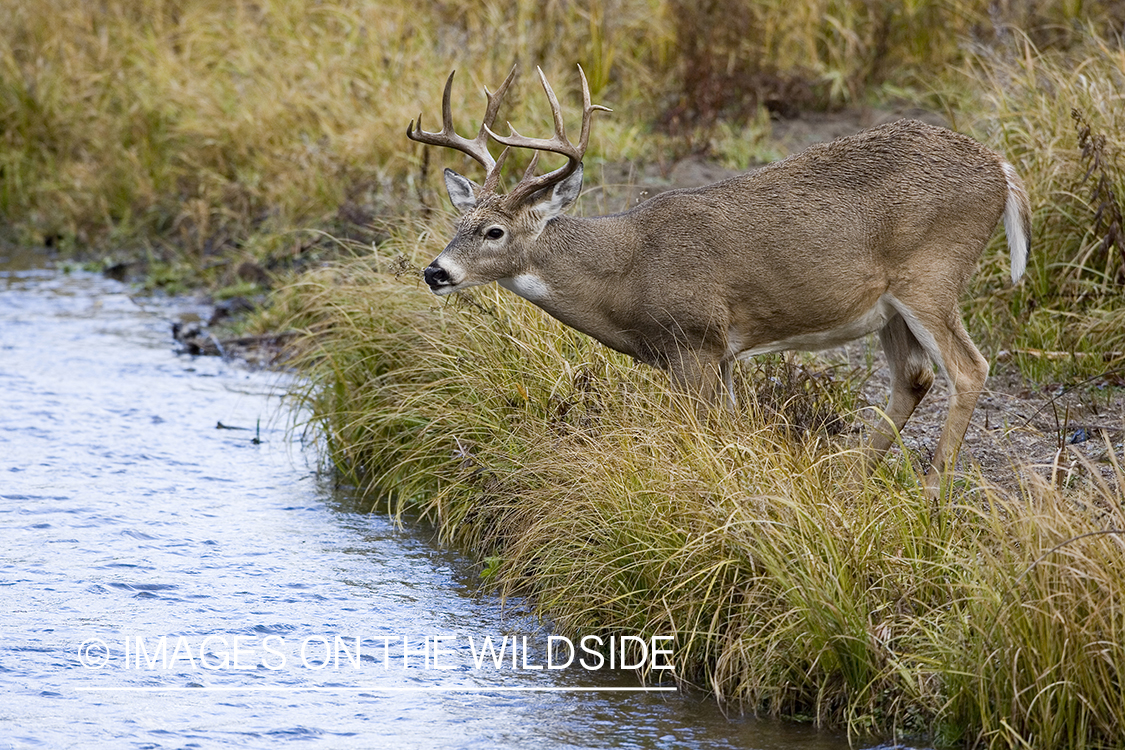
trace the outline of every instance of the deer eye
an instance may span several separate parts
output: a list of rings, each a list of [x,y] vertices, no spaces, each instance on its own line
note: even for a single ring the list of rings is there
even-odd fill
[[[493,240],[497,240],[503,237],[505,232],[502,228],[494,226],[490,228],[485,232],[485,236],[489,239]]]

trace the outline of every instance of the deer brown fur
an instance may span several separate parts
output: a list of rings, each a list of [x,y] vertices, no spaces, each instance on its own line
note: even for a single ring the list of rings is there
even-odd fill
[[[512,76],[489,102],[489,112],[476,141],[450,141],[449,79],[443,106],[446,127],[437,134],[409,129],[410,138],[469,152],[490,170],[484,188],[446,169],[446,181],[453,204],[462,212],[453,240],[425,271],[426,281],[437,295],[496,281],[566,324],[639,361],[668,370],[678,387],[707,405],[716,401],[721,381],[733,406],[732,364],[737,358],[790,349],[813,350],[837,345],[878,331],[891,371],[892,388],[886,423],[876,426],[870,448],[872,462],[882,455],[933,383],[935,363],[952,383],[949,409],[926,485],[936,495],[942,472],[950,468],[988,374],[988,364],[967,336],[957,304],[999,220],[1004,219],[1014,283],[1025,268],[1030,228],[1028,197],[1018,174],[999,155],[963,134],[905,119],[811,148],[756,171],[707,186],[663,192],[623,213],[580,219],[563,214],[581,192],[583,154],[593,110],[583,75],[583,141],[576,147],[566,140],[557,101],[543,78],[556,120],[556,137],[545,141],[491,132],[496,107]],[[533,178],[534,163],[519,185],[506,195],[494,190],[506,151],[497,162],[478,148],[490,138],[505,145],[565,153],[569,163],[551,174]]]

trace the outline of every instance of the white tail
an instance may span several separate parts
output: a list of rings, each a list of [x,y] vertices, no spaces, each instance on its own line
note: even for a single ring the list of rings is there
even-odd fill
[[[549,140],[497,135],[490,129],[515,69],[495,96],[488,94],[487,112],[477,138],[470,140],[454,134],[450,106],[451,73],[443,98],[443,129],[436,134],[408,127],[410,139],[464,151],[489,172],[483,186],[446,169],[445,178],[452,203],[462,214],[452,241],[424,272],[426,283],[439,295],[494,281],[529,300],[563,322],[640,361],[669,371],[678,387],[707,404],[714,402],[723,381],[733,407],[732,364],[737,358],[781,350],[826,348],[878,331],[891,368],[892,392],[886,413],[893,426],[877,425],[870,448],[872,459],[882,456],[932,384],[935,363],[952,382],[949,412],[934,454],[926,488],[937,494],[941,472],[951,466],[987,376],[988,364],[967,336],[957,303],[1001,217],[1009,242],[1013,283],[1026,267],[1031,224],[1027,194],[1015,170],[997,154],[963,135],[914,121],[899,121],[818,146],[762,169],[705,187],[664,192],[621,214],[576,219],[563,214],[579,194],[592,113],[605,107],[593,106],[582,74],[583,116],[579,144],[567,140],[558,100],[539,71],[554,117],[556,134]],[[536,158],[522,179],[507,195],[497,192],[499,171],[511,146],[564,154],[568,164],[548,174],[535,176]],[[490,138],[507,147],[495,161],[486,147]]]
[[[1025,271],[1030,245],[1030,213],[1028,196],[1021,180],[1011,165],[1003,161],[1002,167],[1008,186],[1007,198],[1003,215],[1003,222],[1009,246],[1012,284],[1017,283]]]

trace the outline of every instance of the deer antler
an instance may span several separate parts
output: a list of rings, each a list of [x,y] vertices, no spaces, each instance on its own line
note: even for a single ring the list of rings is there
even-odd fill
[[[511,134],[505,137],[497,135],[490,129],[491,120],[481,130],[506,147],[528,148],[536,151],[524,176],[508,195],[511,199],[522,200],[545,188],[552,186],[572,174],[581,162],[588,145],[592,113],[596,111],[613,111],[606,107],[591,104],[588,82],[580,64],[579,67],[583,99],[583,110],[580,140],[576,146],[566,138],[560,105],[541,68],[537,68],[541,81],[551,107],[555,129],[555,135],[548,139],[529,138],[519,135],[509,123]],[[532,177],[538,162],[539,153],[545,151],[567,156],[568,163],[558,169],[537,177]]]
[[[494,95],[485,88],[487,106],[481,128],[475,138],[471,140],[457,134],[453,129],[450,97],[455,71],[451,72],[444,89],[442,104],[442,128],[440,132],[429,132],[421,129],[421,113],[417,120],[417,130],[415,130],[415,121],[411,120],[406,133],[411,140],[430,145],[452,148],[468,155],[485,167],[487,174],[482,193],[494,191],[498,183],[500,169],[503,164],[507,151],[501,154],[499,160],[493,159],[488,149],[488,140],[490,128],[497,114],[503,98],[516,73],[516,66],[512,70]]]

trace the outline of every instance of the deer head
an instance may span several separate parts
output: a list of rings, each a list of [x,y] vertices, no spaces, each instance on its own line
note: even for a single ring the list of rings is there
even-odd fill
[[[556,133],[549,139],[521,137],[509,123],[510,135],[501,137],[491,130],[501,102],[515,75],[515,66],[494,95],[486,89],[487,106],[480,130],[472,141],[453,132],[450,97],[455,70],[448,78],[443,95],[441,132],[426,132],[412,121],[407,130],[408,138],[426,144],[452,148],[468,155],[485,167],[487,177],[480,185],[447,168],[443,174],[452,205],[462,213],[453,239],[424,272],[424,279],[434,293],[442,295],[474,286],[518,276],[527,254],[548,222],[565,211],[579,195],[582,183],[582,159],[588,144],[592,112],[609,109],[591,103],[587,79],[579,65],[583,99],[583,117],[578,145],[567,140],[559,103],[541,68],[538,72],[552,111]],[[533,159],[519,183],[506,193],[498,192],[500,174],[510,148],[534,149]],[[557,170],[535,176],[540,152],[561,153],[568,162]],[[490,138],[505,146],[498,159],[493,158],[487,146]]]

